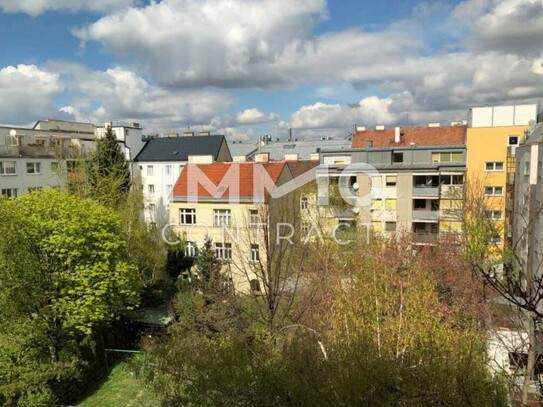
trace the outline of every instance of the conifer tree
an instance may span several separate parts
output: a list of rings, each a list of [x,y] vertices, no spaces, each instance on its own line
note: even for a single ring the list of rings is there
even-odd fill
[[[119,208],[125,200],[130,189],[131,183],[129,166],[116,138],[116,137],[110,125],[106,130],[104,137],[97,140],[96,145],[96,149],[92,157],[92,162],[90,172],[91,194],[93,198],[107,206],[115,208]]]

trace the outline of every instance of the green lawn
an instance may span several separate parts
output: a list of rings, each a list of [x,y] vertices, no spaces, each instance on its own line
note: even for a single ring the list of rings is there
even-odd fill
[[[141,380],[131,371],[131,366],[124,362],[118,364],[113,368],[104,382],[93,393],[77,405],[81,407],[134,407],[138,406],[153,407],[157,407],[161,404],[154,398],[150,389],[145,387]]]

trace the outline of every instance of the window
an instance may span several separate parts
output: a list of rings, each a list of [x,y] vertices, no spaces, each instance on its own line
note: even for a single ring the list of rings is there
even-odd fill
[[[490,196],[499,196],[503,195],[503,187],[499,186],[486,186],[485,189],[485,195]]]
[[[403,153],[393,153],[392,155],[392,159],[393,163],[402,163],[403,161]]]
[[[492,220],[501,220],[503,215],[502,211],[485,211],[485,215],[487,219]]]
[[[18,196],[18,189],[16,188],[10,188],[6,189],[2,189],[1,191],[1,195],[2,195],[9,198],[14,198]]]
[[[215,227],[224,226],[230,226],[231,211],[227,209],[215,209],[214,212],[214,225]]]
[[[165,168],[166,175],[171,175],[172,166],[170,165],[166,165]]]
[[[260,283],[258,279],[251,279],[250,282],[250,288],[252,292],[261,292]]]
[[[232,258],[232,254],[231,243],[215,243],[215,250],[216,256],[218,259],[225,260],[231,260]]]
[[[489,238],[489,243],[497,244],[501,242],[501,238],[499,234],[495,234]]]
[[[397,176],[395,175],[387,175],[386,178],[386,186],[395,186],[397,183]]]
[[[508,146],[517,146],[519,143],[519,136],[517,135],[511,135],[509,136],[508,137]]]
[[[2,161],[4,162],[0,162],[0,175],[15,175],[16,173],[16,162],[14,161]]]
[[[149,184],[148,186],[148,190],[149,194],[153,194],[155,193],[155,189],[154,184]]]
[[[308,209],[309,204],[308,202],[308,198],[306,197],[302,197],[300,200],[300,208],[303,209]]]
[[[28,162],[26,165],[26,170],[27,174],[40,174],[41,172],[41,164],[38,162]]]
[[[166,192],[169,196],[171,194],[172,190],[172,186],[171,184],[167,184],[166,187]]]
[[[51,162],[50,164],[51,172],[54,173],[58,173],[59,171],[59,163],[57,162]]]
[[[396,222],[388,221],[386,222],[385,223],[385,231],[390,232],[395,232],[397,227],[397,223]]]
[[[250,258],[251,262],[259,262],[259,245],[257,244],[251,244],[250,251],[251,249]]]
[[[464,176],[462,175],[441,175],[440,178],[440,183],[443,185],[463,185]]]
[[[253,209],[250,210],[249,218],[249,222],[250,226],[257,226],[260,222],[260,217],[258,211],[259,210]]]
[[[152,165],[148,165],[147,168],[147,176],[153,176],[154,172],[154,169]]]
[[[426,209],[426,200],[422,199],[415,199],[414,202],[414,209]]]
[[[197,248],[196,243],[191,241],[187,241],[186,243],[185,250],[185,256],[190,257],[196,257],[197,252]]]
[[[149,211],[151,214],[155,214],[156,212],[156,205],[154,203],[150,203],[152,204],[149,204]]]
[[[504,163],[502,162],[486,162],[485,165],[485,170],[488,171],[503,171],[504,167]]]
[[[530,174],[530,164],[529,162],[525,162],[524,165],[524,175],[526,176]]]
[[[307,235],[309,232],[310,228],[310,224],[306,222],[303,222],[301,225],[301,231],[303,235]]]
[[[432,154],[432,162],[462,162],[463,160],[463,153],[461,152],[435,152],[433,153]]]
[[[179,224],[182,225],[192,225],[196,223],[196,214],[195,209],[191,209],[183,208],[179,210]]]

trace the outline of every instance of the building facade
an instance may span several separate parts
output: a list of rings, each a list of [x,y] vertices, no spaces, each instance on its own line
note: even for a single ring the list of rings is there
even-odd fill
[[[141,178],[146,208],[145,213],[146,222],[161,225],[167,223],[169,218],[169,209],[173,188],[184,167],[189,161],[189,157],[193,157],[197,161],[209,163],[214,162],[226,162],[232,159],[225,137],[221,135],[211,135],[207,134],[198,136],[188,132],[180,138],[176,133],[148,140],[144,147],[135,159],[135,167]]]

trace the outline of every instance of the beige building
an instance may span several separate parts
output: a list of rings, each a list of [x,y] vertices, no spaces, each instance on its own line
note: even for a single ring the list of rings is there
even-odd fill
[[[301,229],[301,210],[304,210],[296,183],[291,181],[305,169],[317,166],[319,162],[268,162],[257,157],[257,162],[197,164],[186,164],[174,187],[170,213],[170,222],[175,225],[174,231],[185,240],[187,256],[195,256],[198,249],[202,247],[207,239],[211,239],[217,258],[224,261],[224,270],[232,280],[234,287],[243,291],[259,292],[265,288],[261,285],[266,283],[273,267],[284,256],[292,251],[295,242],[300,239]]]

